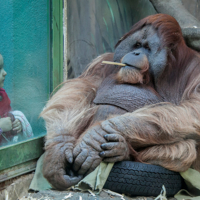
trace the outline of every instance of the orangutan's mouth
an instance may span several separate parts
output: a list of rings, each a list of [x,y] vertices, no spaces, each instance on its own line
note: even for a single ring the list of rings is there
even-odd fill
[[[137,70],[139,70],[141,69],[136,66],[132,65],[131,65],[127,63],[123,63],[123,64],[127,65],[123,67],[126,67],[133,68]]]

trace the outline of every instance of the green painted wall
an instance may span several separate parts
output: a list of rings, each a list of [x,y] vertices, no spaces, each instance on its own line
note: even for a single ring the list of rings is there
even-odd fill
[[[47,56],[48,52],[47,43],[48,45],[47,22],[47,0],[0,0],[0,54],[2,54],[4,58],[4,67],[7,72],[7,76],[4,84],[4,88],[11,100],[11,105],[14,110],[20,110],[25,114],[33,129],[33,134],[38,135],[45,131],[43,120],[38,119],[39,114],[47,101],[49,93],[49,69]]]

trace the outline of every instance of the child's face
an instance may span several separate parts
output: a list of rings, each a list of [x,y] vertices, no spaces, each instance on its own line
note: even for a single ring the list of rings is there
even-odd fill
[[[5,76],[7,75],[6,71],[4,70],[3,65],[4,61],[3,63],[3,58],[1,54],[0,55],[0,87],[1,89],[4,85]]]
[[[4,69],[2,64],[0,67],[0,87],[1,89],[4,85],[5,75],[6,77],[7,73]]]

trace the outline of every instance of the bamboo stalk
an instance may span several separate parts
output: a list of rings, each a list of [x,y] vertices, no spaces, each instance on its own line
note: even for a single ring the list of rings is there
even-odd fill
[[[114,62],[106,61],[102,61],[103,64],[109,64],[113,65],[126,66],[125,64],[121,63]]]

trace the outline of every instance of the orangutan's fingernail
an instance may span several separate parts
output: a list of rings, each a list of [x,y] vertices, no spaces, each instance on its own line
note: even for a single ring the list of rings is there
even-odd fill
[[[108,137],[108,135],[104,135],[104,138],[107,139]]]
[[[100,151],[99,156],[104,157],[105,156],[105,152],[101,152]]]

